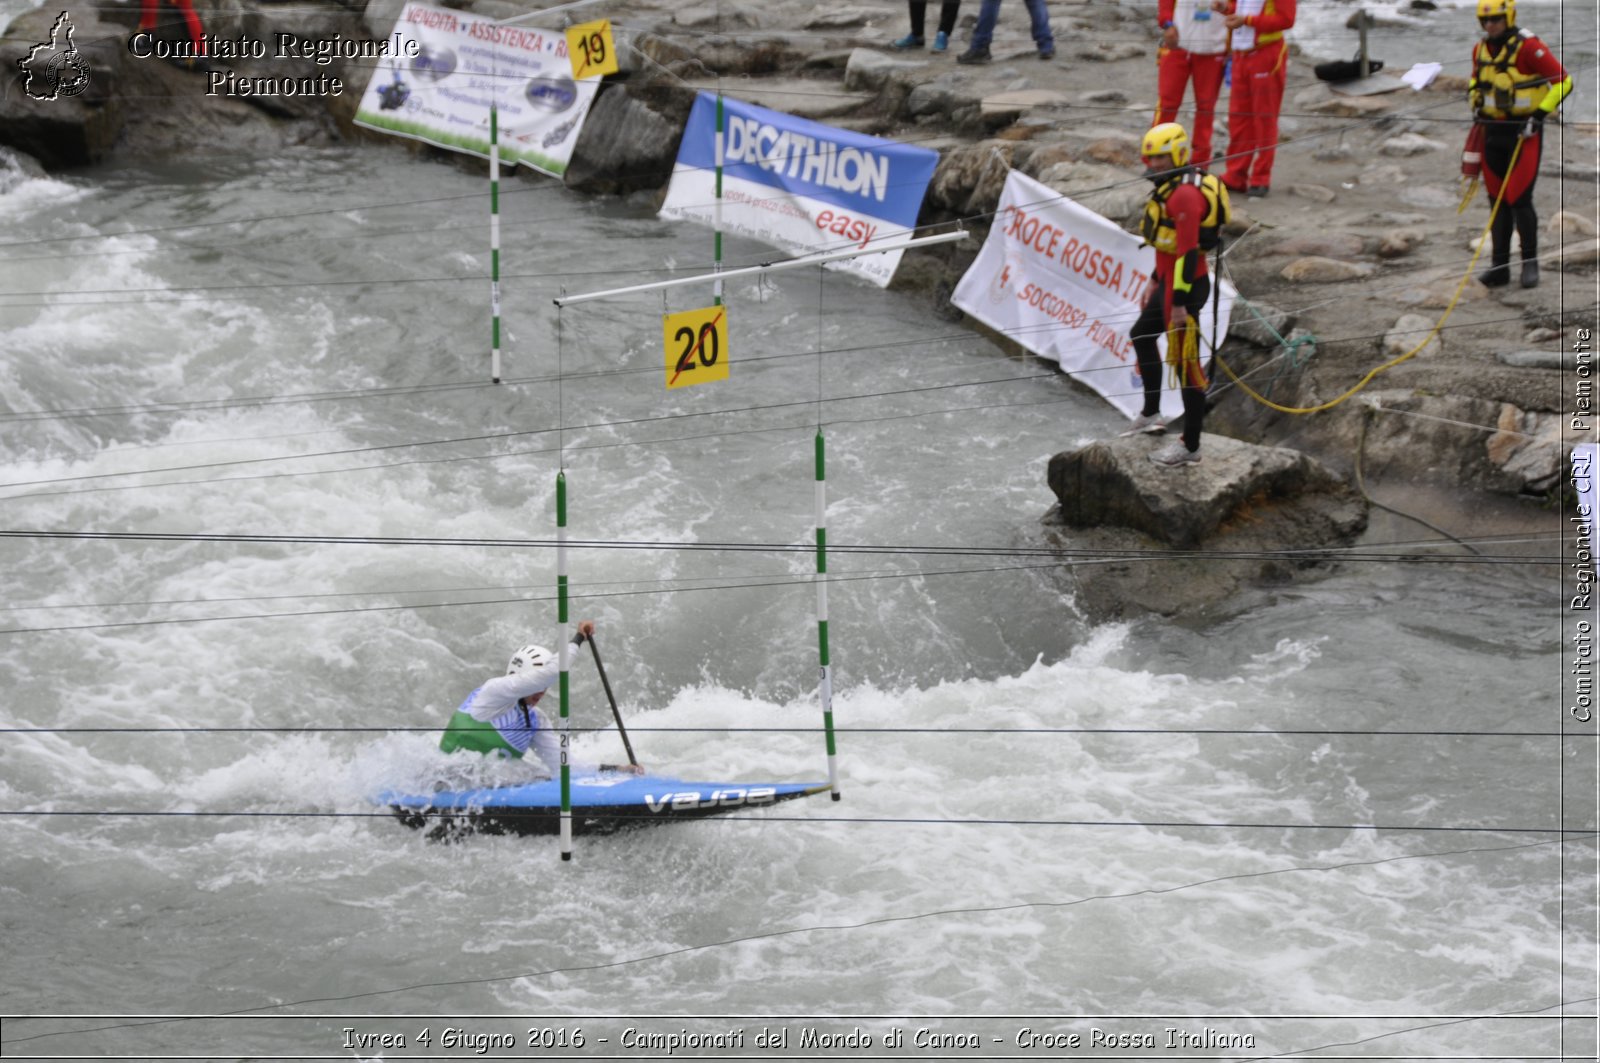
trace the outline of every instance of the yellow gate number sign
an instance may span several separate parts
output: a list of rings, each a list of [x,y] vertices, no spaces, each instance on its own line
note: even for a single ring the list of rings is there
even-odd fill
[[[569,56],[572,65],[574,78],[579,80],[614,73],[619,69],[609,20],[599,20],[570,27],[566,30]]]
[[[663,316],[666,385],[669,389],[723,380],[728,378],[727,306],[712,306]]]

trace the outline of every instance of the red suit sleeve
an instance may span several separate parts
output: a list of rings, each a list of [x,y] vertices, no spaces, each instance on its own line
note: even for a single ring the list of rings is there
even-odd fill
[[[1524,41],[1518,55],[1517,67],[1524,73],[1541,75],[1552,84],[1561,83],[1567,76],[1567,72],[1550,48],[1535,36]]]
[[[1294,26],[1296,17],[1296,0],[1273,0],[1272,11],[1252,16],[1251,26],[1259,33],[1270,33],[1286,31]]]
[[[1174,21],[1176,12],[1176,0],[1158,0],[1158,24],[1164,26]]]

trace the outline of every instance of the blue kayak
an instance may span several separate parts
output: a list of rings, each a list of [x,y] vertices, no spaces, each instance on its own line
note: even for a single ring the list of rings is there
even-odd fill
[[[746,809],[754,809],[827,791],[828,782],[707,782],[613,773],[578,776],[570,783],[573,833],[612,831],[631,826],[698,818]],[[414,828],[432,827],[443,834],[470,831],[495,834],[554,834],[559,832],[561,797],[559,780],[550,779],[519,785],[460,790],[443,790],[429,794],[406,794],[390,791],[377,795],[376,802],[390,806],[402,823]]]

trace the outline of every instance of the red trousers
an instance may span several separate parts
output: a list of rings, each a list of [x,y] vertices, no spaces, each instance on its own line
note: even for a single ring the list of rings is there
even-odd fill
[[[190,0],[171,0],[182,14],[191,39],[200,55],[206,54],[202,24]],[[138,30],[147,31],[154,29],[157,24],[159,0],[141,0],[141,15]]]
[[[1520,130],[1522,124],[1518,121],[1503,124],[1484,139],[1482,181],[1491,204],[1500,196],[1501,184],[1506,183],[1502,205],[1508,208],[1519,203],[1531,192],[1538,176],[1542,152],[1542,133],[1521,140],[1521,149],[1517,150],[1518,136],[1513,130]],[[1516,154],[1516,166],[1507,172],[1513,154]]]
[[[1286,82],[1287,45],[1280,40],[1248,52],[1233,54],[1229,114],[1229,156],[1223,180],[1232,189],[1270,186],[1278,134],[1278,123]]]
[[[1194,86],[1195,110],[1190,136],[1192,149],[1191,163],[1199,167],[1207,167],[1211,160],[1215,106],[1220,93],[1227,55],[1210,55],[1174,48],[1160,50],[1158,61],[1158,108],[1154,125],[1174,121],[1184,97],[1186,85],[1192,76]]]

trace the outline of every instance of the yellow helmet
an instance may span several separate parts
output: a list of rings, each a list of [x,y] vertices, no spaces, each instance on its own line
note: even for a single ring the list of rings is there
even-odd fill
[[[1187,164],[1191,154],[1187,134],[1183,126],[1175,122],[1168,122],[1158,124],[1149,129],[1144,136],[1141,147],[1141,156],[1165,156],[1170,158],[1174,167],[1181,167]],[[1492,0],[1482,0],[1486,3]]]
[[[1504,18],[1508,27],[1515,25],[1515,0],[1478,0],[1477,7],[1477,16],[1480,21],[1487,18]]]

